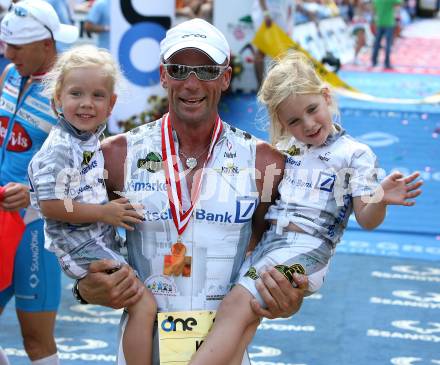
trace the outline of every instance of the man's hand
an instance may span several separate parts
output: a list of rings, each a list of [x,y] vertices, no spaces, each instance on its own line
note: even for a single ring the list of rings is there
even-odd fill
[[[137,302],[141,298],[143,291],[147,289],[137,278],[132,268],[127,265],[121,265],[119,270],[109,274],[114,268],[121,264],[111,260],[100,260],[92,263],[89,267],[89,272],[84,278],[79,281],[78,287],[81,297],[89,303],[101,305],[117,309],[123,308],[131,305]]]
[[[261,317],[265,317],[271,319],[283,317],[286,318],[294,314],[300,309],[304,296],[304,292],[308,287],[308,281],[306,276],[295,274],[293,279],[297,286],[295,289],[292,285],[279,271],[272,267],[270,270],[260,273],[260,279],[256,281],[256,286],[261,296],[268,308],[264,310],[255,298],[251,302],[251,307],[255,314]]]
[[[29,189],[27,185],[22,184],[13,182],[11,182],[3,186],[3,192],[2,196],[3,198],[0,203],[0,208],[9,211],[17,211],[20,209],[29,207],[30,202]]]

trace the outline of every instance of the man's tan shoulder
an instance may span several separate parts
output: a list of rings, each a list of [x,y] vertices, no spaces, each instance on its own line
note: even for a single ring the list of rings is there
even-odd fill
[[[257,159],[265,166],[270,165],[275,163],[278,166],[283,167],[285,160],[285,156],[278,150],[267,142],[260,140],[258,140],[256,147]]]
[[[125,134],[120,134],[106,138],[101,145],[105,163],[104,164],[108,175],[106,184],[108,193],[111,198],[115,198],[112,191],[121,191],[124,185],[124,165],[127,153],[127,143]]]
[[[125,134],[119,134],[117,135],[111,136],[104,139],[101,144],[102,149],[105,159],[112,158],[117,156],[121,156],[125,157],[127,148],[127,142]]]
[[[115,149],[126,148],[127,144],[126,135],[124,134],[118,134],[111,136],[107,137],[102,141],[101,145],[103,150],[106,149]]]

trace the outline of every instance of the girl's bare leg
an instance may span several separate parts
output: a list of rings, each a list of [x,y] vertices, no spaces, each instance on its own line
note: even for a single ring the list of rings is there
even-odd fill
[[[127,308],[129,314],[127,324],[123,336],[123,350],[125,359],[127,365],[151,365],[152,361],[152,349],[153,331],[157,310],[156,303],[154,297],[150,291],[145,289],[143,295],[139,301],[133,305]]]
[[[213,365],[240,364],[245,350],[248,344],[254,335],[260,319],[254,313],[249,303],[253,297],[249,291],[240,285],[236,285],[231,291],[223,300],[217,312],[215,321],[211,331],[199,349],[190,361],[190,365],[204,365],[208,364]]]

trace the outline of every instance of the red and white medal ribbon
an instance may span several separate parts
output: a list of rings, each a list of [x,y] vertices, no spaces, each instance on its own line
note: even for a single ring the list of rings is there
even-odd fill
[[[30,75],[30,76],[33,81],[40,81],[45,78],[47,73],[38,73]]]
[[[182,193],[180,181],[181,179],[181,170],[178,163],[178,159],[172,132],[172,128],[168,113],[162,117],[162,128],[161,132],[162,146],[162,153],[165,169],[164,167],[168,195],[172,217],[179,235],[182,235],[188,224],[195,206],[199,198],[201,188],[204,169],[210,158],[214,147],[220,137],[223,127],[223,125],[218,115],[215,123],[213,132],[207,157],[201,170],[196,174],[196,178],[194,182],[196,185],[195,193],[191,196],[191,206],[187,211],[183,212],[182,205]]]

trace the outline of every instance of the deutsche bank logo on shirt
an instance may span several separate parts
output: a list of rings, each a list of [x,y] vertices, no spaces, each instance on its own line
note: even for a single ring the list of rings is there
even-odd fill
[[[253,214],[257,206],[258,201],[257,198],[253,197],[241,197],[237,199],[236,204],[236,208],[235,223],[243,223],[247,222],[252,219]]]
[[[235,214],[230,211],[210,211],[203,209],[195,209],[195,219],[200,220],[211,222],[224,223],[236,223],[240,224],[249,222],[252,218],[254,212],[258,204],[257,198],[251,197],[242,197],[238,198],[237,197]]]
[[[328,192],[332,192],[333,190],[336,178],[336,175],[327,173],[321,171],[318,177],[317,182],[315,186],[315,188]]]

